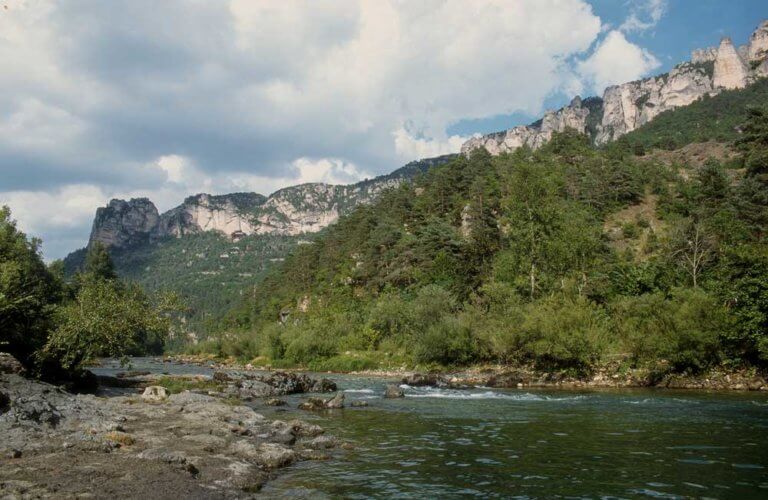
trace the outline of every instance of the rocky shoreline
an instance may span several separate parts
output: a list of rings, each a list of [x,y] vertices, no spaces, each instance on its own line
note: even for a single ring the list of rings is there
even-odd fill
[[[323,460],[351,445],[325,433],[321,427],[297,418],[271,420],[243,404],[243,400],[302,392],[335,390],[334,382],[295,375],[275,374],[263,378],[220,375],[222,391],[183,391],[173,394],[161,386],[147,386],[144,391],[108,397],[86,394],[72,394],[56,386],[25,378],[20,373],[0,373],[0,498],[251,498],[279,469],[304,460]],[[323,402],[335,401],[315,409],[339,408],[344,406],[344,395],[340,393],[328,400],[312,398]],[[265,405],[276,404],[265,398]],[[139,378],[137,385],[147,384]],[[138,380],[125,377],[126,382]]]
[[[467,387],[573,389],[586,388],[643,388],[732,391],[768,391],[768,377],[753,370],[713,370],[705,374],[697,375],[675,374],[660,374],[644,369],[622,370],[617,366],[608,366],[598,369],[592,375],[578,377],[563,371],[542,371],[527,367],[513,367],[501,365],[483,365],[455,371],[439,371],[421,372],[404,367],[392,370],[368,370],[344,372],[328,372],[399,380],[408,385],[427,385],[458,388]],[[270,371],[272,367],[238,363],[233,360],[222,360],[210,357],[183,355],[166,357],[165,360],[180,363],[202,365],[221,370],[260,371]],[[280,369],[286,372],[295,373],[306,372],[306,369]],[[426,377],[429,383],[412,384],[413,377],[422,380]]]

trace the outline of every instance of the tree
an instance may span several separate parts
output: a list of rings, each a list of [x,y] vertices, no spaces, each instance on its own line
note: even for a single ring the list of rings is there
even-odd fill
[[[176,307],[170,298],[162,299],[157,306],[152,305],[147,295],[136,285],[124,285],[118,282],[85,275],[89,278],[83,281],[76,298],[62,307],[58,312],[58,325],[49,338],[42,353],[44,359],[57,359],[66,370],[79,370],[84,362],[99,356],[118,357],[143,353],[146,345],[161,342],[168,336],[171,328],[171,314]]]
[[[104,280],[115,280],[117,277],[113,262],[105,245],[99,241],[95,241],[89,246],[85,261],[84,268],[85,273]]]
[[[719,295],[736,320],[734,330],[724,332],[731,357],[739,361],[746,360],[764,365],[768,364],[768,250],[764,245],[750,244],[736,247],[726,251],[720,264],[717,283]]]
[[[33,353],[45,343],[47,332],[51,325],[51,316],[56,303],[60,300],[60,284],[46,268],[39,254],[39,241],[34,239],[29,240],[24,233],[18,230],[8,207],[1,207],[0,212],[0,350],[6,351],[25,362],[29,362]]]
[[[670,239],[671,249],[670,247],[671,256],[685,271],[691,278],[693,288],[697,288],[701,274],[705,267],[713,261],[715,254],[715,245],[713,240],[702,223],[687,218],[676,227]]]

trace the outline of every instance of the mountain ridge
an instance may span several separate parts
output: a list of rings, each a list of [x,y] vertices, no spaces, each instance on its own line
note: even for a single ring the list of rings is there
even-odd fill
[[[267,196],[250,192],[241,192],[217,195],[200,193],[186,197],[180,205],[160,213],[149,198],[113,199],[105,206],[97,209],[88,243],[100,242],[109,248],[123,250],[167,237],[178,237],[208,231],[215,231],[233,240],[252,234],[296,235],[320,231],[357,205],[370,202],[382,191],[423,172],[432,166],[450,161],[456,155],[444,155],[439,157],[413,161],[388,174],[346,185],[319,183],[304,183],[279,189]]]
[[[688,105],[705,96],[713,96],[724,90],[741,89],[760,78],[768,76],[768,20],[763,20],[750,36],[748,43],[736,49],[729,37],[723,37],[717,48],[711,47],[692,51],[691,60],[680,63],[667,73],[608,87],[604,90],[602,97],[590,97],[583,100],[577,95],[568,105],[556,110],[548,110],[541,119],[530,124],[471,138],[462,145],[461,154],[467,154],[475,149],[484,148],[492,155],[510,152],[525,145],[535,150],[551,139],[553,133],[572,128],[583,134],[588,134],[594,145],[602,145],[615,140],[649,122],[665,111]]]

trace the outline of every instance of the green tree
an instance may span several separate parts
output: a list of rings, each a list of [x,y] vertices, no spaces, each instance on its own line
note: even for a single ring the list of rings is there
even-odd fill
[[[84,280],[75,299],[65,305],[58,311],[57,326],[46,343],[42,355],[43,359],[57,359],[66,370],[78,370],[88,361],[98,356],[121,357],[144,352],[147,345],[162,343],[171,330],[173,313],[177,306],[170,297],[162,299],[158,305],[153,305],[147,295],[137,285],[124,285],[119,282],[92,277]]]
[[[96,241],[89,246],[84,265],[83,272],[99,279],[109,280],[113,280],[117,279],[117,274],[111,257],[106,246],[100,242]]]
[[[48,331],[51,326],[52,315],[55,305],[60,300],[60,284],[46,268],[40,256],[39,248],[40,242],[35,239],[28,239],[24,233],[18,230],[8,207],[1,207],[0,212],[0,350],[9,352],[24,362],[30,362],[32,354],[45,343]]]

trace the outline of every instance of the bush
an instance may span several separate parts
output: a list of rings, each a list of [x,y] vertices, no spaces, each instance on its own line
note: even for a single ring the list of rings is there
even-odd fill
[[[730,321],[724,308],[714,297],[700,290],[678,289],[673,291],[670,297],[657,293],[622,299],[613,305],[614,321],[621,341],[635,366],[668,365],[670,369],[676,372],[698,373],[714,365],[720,360],[720,336],[731,329]]]
[[[118,282],[91,277],[84,280],[76,298],[58,310],[58,326],[48,340],[42,353],[44,359],[58,360],[65,369],[74,370],[81,368],[82,364],[98,356],[121,357],[144,352],[148,344],[162,343],[171,328],[170,310],[174,307],[170,302],[155,306],[138,286],[125,286]]]
[[[580,374],[589,372],[600,360],[608,340],[608,323],[606,314],[601,307],[582,298],[572,299],[560,295],[530,304],[526,308],[524,317],[518,331],[519,343],[525,354],[541,369],[570,369]]]
[[[467,365],[477,360],[479,352],[478,341],[469,328],[454,317],[445,317],[429,327],[423,334],[418,336],[414,352],[415,362],[429,364],[435,363],[443,365]]]
[[[284,327],[286,331],[282,334],[282,340],[285,344],[285,351],[283,357],[286,361],[297,364],[304,365],[317,360],[330,357],[336,354],[338,350],[333,338],[328,337],[322,329],[323,325],[316,321],[310,321],[304,324]]]

